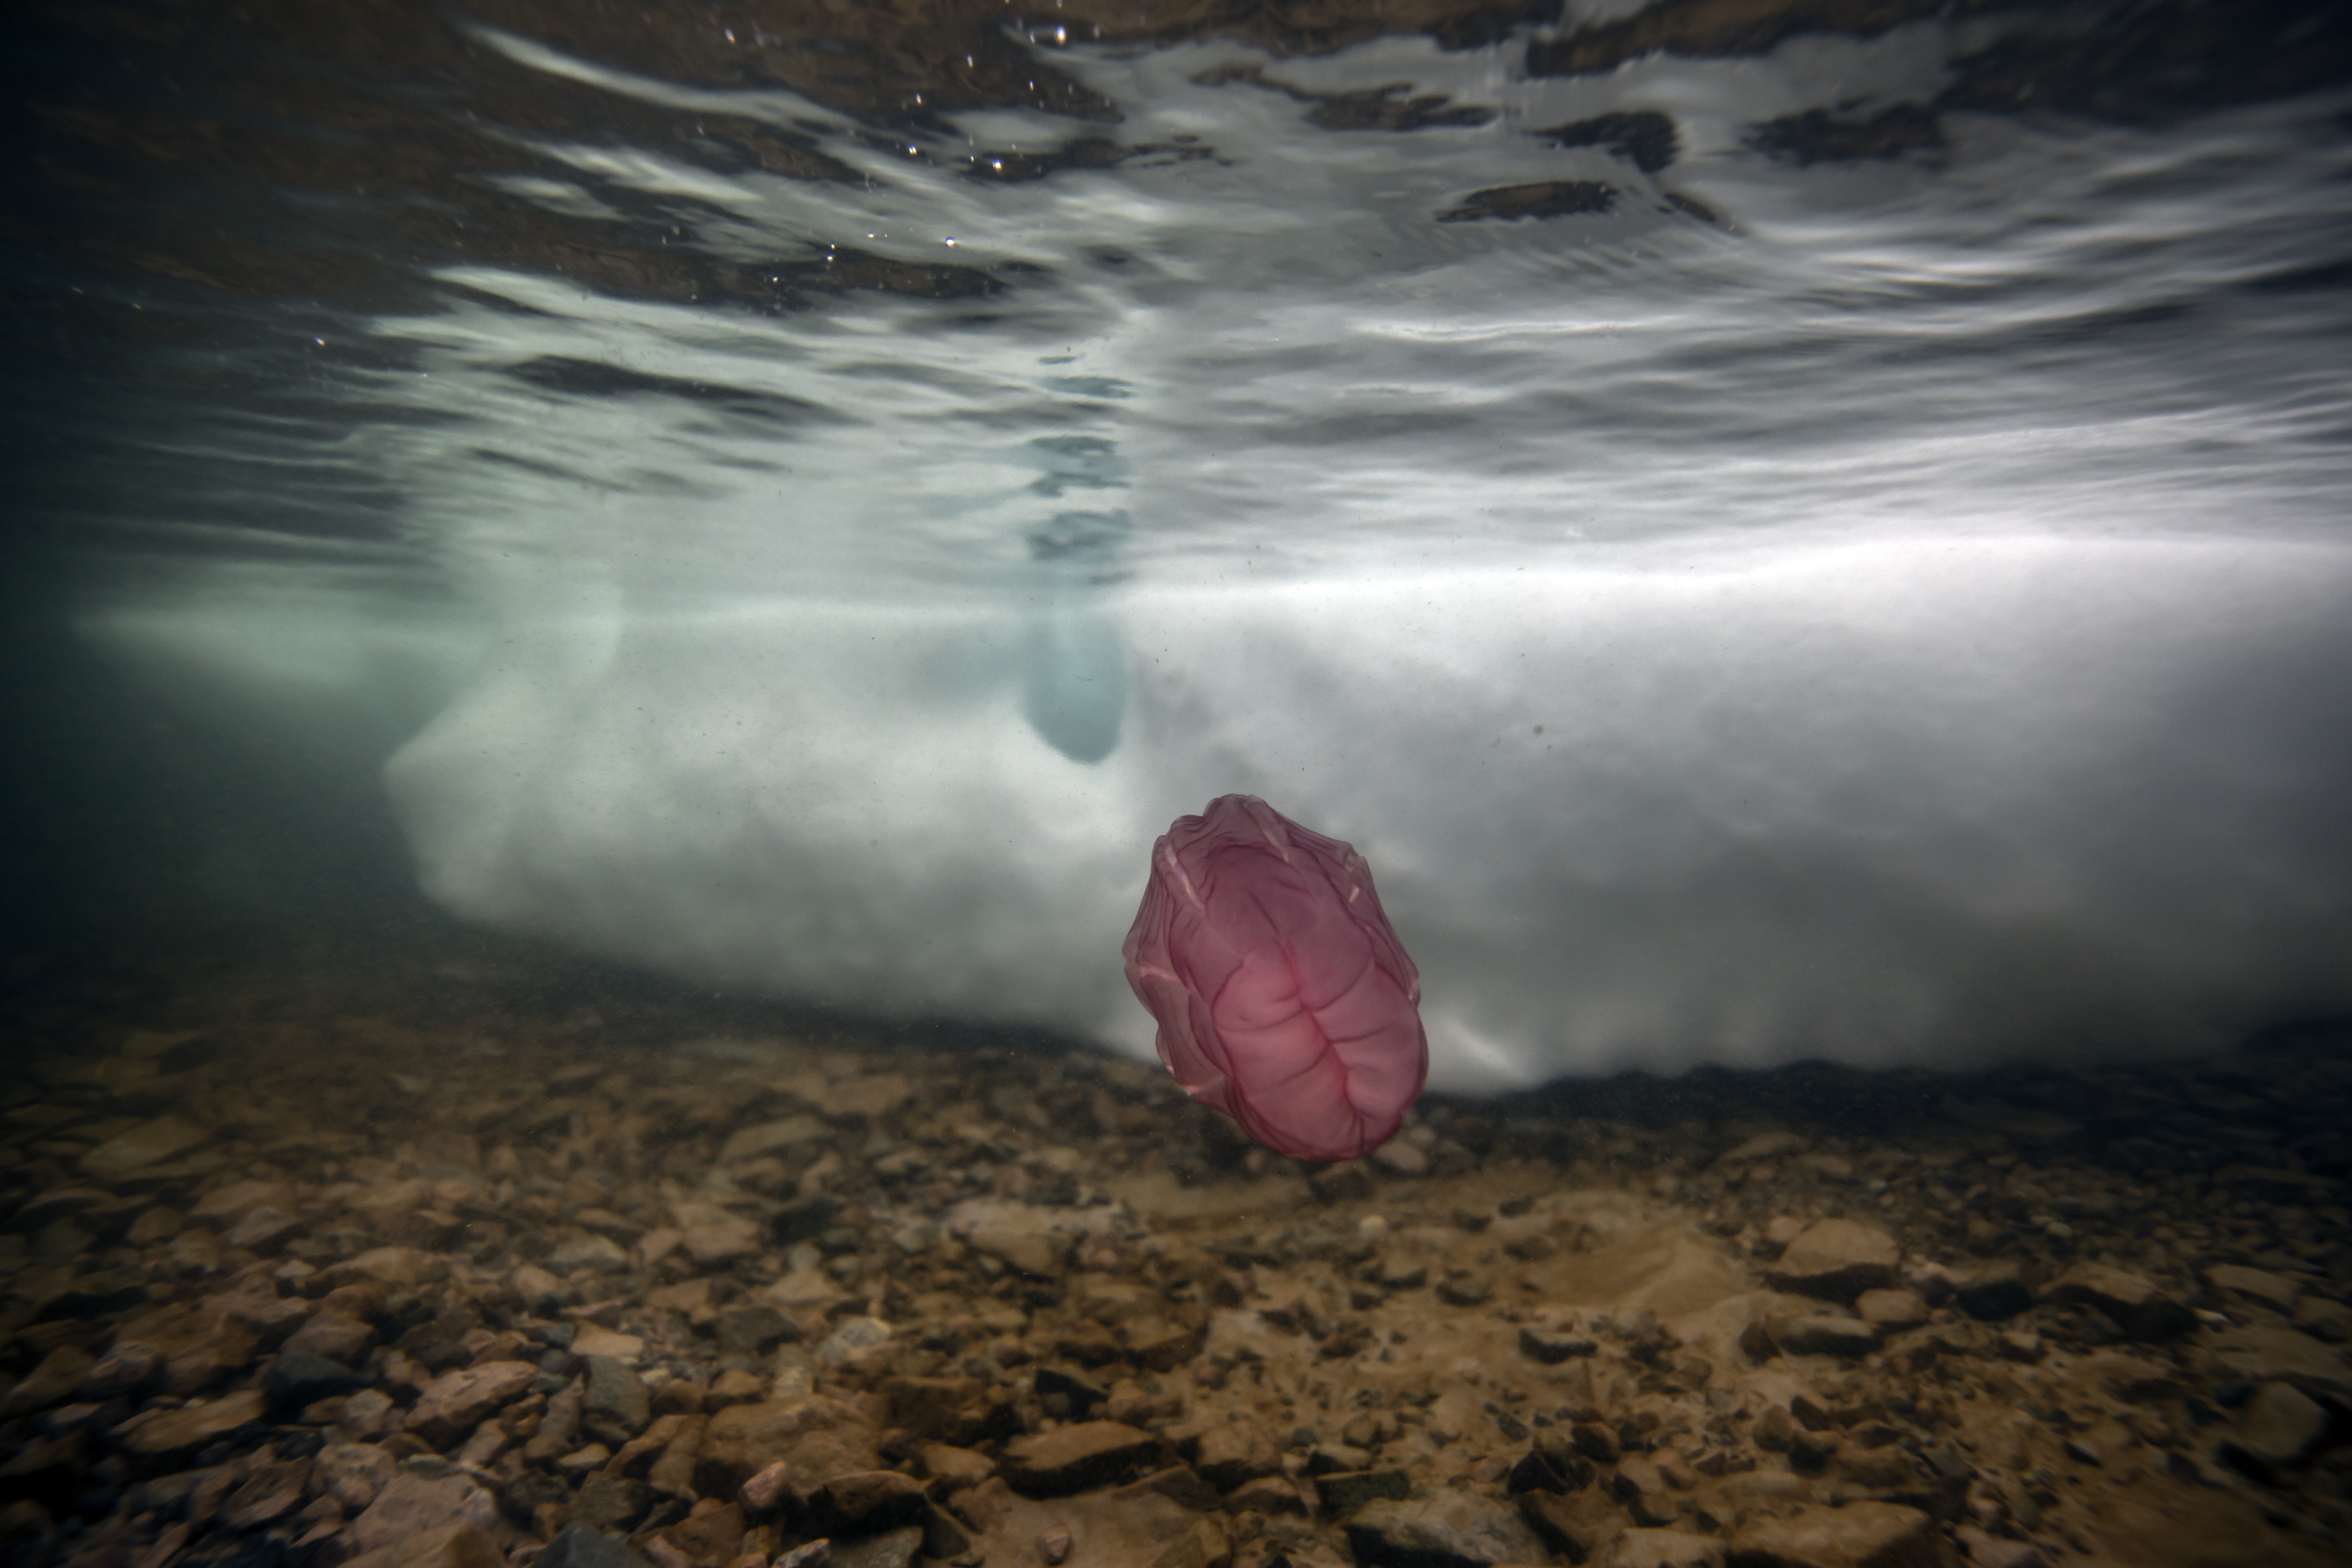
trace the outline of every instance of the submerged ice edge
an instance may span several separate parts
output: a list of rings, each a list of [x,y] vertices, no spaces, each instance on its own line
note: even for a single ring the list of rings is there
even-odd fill
[[[2015,539],[1844,547],[1707,576],[1525,573],[1161,594],[1131,585],[1114,603],[1129,651],[1129,703],[1117,747],[1093,763],[1056,750],[1029,721],[1017,617],[800,603],[720,617],[604,616],[511,624],[467,685],[391,763],[387,780],[429,893],[459,914],[682,972],[860,1010],[1045,1023],[1147,1050],[1148,1028],[1119,984],[1116,941],[1141,882],[1138,847],[1215,790],[1262,790],[1374,857],[1397,928],[1423,967],[1435,1086],[1489,1089],[1585,1070],[1829,1057],[1861,1063],[1981,1060],[2009,1053],[2123,1055],[2208,1047],[2272,1022],[2352,1006],[2352,846],[2333,805],[2352,784],[2341,670],[2352,658],[2352,552],[2311,546]]]

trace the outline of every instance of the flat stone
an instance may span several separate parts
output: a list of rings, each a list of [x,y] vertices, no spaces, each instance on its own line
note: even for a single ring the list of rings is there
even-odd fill
[[[1513,1507],[1472,1492],[1439,1489],[1417,1498],[1375,1500],[1365,1505],[1346,1521],[1345,1530],[1349,1547],[1363,1568],[1421,1568],[1424,1564],[1463,1568],[1482,1568],[1488,1564],[1540,1563],[1548,1556],[1543,1543]]]
[[[987,1226],[973,1229],[965,1238],[972,1248],[995,1258],[1021,1273],[1035,1277],[1049,1277],[1058,1272],[1064,1255],[1061,1239],[1044,1230],[1002,1226]]]
[[[1739,1528],[1730,1542],[1732,1557],[1743,1564],[1761,1568],[1955,1568],[1958,1555],[1933,1520],[1918,1510],[1876,1501],[1854,1501],[1835,1509],[1807,1505],[1784,1515],[1754,1518]]]
[[[894,1072],[847,1078],[826,1087],[818,1106],[822,1113],[829,1119],[877,1119],[889,1114],[914,1098],[914,1088],[906,1074]]]
[[[829,1534],[860,1534],[917,1522],[928,1508],[922,1483],[897,1470],[854,1471],[830,1479],[811,1491],[808,1505],[816,1527]]]
[[[1225,1503],[1234,1512],[1254,1511],[1263,1515],[1305,1514],[1308,1509],[1296,1483],[1276,1473],[1245,1481],[1226,1496]]]
[[[2262,1300],[2284,1312],[2292,1310],[2303,1289],[2301,1283],[2288,1277],[2240,1265],[2223,1264],[2204,1270],[2204,1279],[2214,1289]]]
[[[2287,1328],[2242,1327],[2207,1334],[2201,1341],[2204,1349],[2232,1376],[2253,1382],[2286,1382],[2313,1394],[2352,1394],[2352,1384],[2343,1354],[2323,1342]]]
[[[520,1361],[494,1361],[444,1374],[425,1386],[408,1415],[405,1428],[439,1449],[466,1436],[496,1410],[526,1392],[540,1373],[536,1364]]]
[[[2158,1342],[2184,1335],[2196,1327],[2196,1318],[2188,1307],[2162,1292],[2154,1283],[2135,1273],[2110,1265],[2086,1261],[2074,1264],[2046,1286],[2041,1294],[2045,1300],[2092,1305],[2108,1316],[2128,1337],[2144,1342]]]
[[[1232,1550],[1223,1531],[1212,1520],[1203,1518],[1192,1520],[1175,1540],[1168,1543],[1152,1560],[1151,1568],[1227,1568],[1232,1561]]]
[[[590,1355],[587,1359],[581,1419],[581,1430],[596,1438],[618,1447],[644,1430],[651,1419],[651,1399],[643,1383],[625,1362],[612,1357]]]
[[[732,1406],[709,1417],[696,1460],[694,1489],[704,1497],[732,1498],[752,1477],[775,1462],[785,1464],[792,1493],[801,1495],[837,1475],[881,1468],[874,1423],[854,1405],[814,1394]]]
[[[583,1358],[606,1358],[632,1364],[643,1354],[645,1342],[642,1337],[620,1332],[592,1323],[581,1323],[577,1328],[570,1349],[574,1355]]]
[[[370,1280],[391,1288],[410,1289],[446,1278],[449,1267],[445,1259],[416,1248],[402,1247],[383,1247],[370,1249],[322,1268],[318,1280],[331,1289],[357,1280]]]
[[[361,1512],[373,1502],[397,1472],[396,1461],[389,1452],[373,1445],[348,1443],[326,1445],[313,1459],[312,1476],[318,1490],[335,1499],[348,1514]]]
[[[431,1479],[406,1472],[396,1474],[374,1500],[348,1528],[350,1542],[362,1553],[461,1525],[487,1531],[497,1525],[497,1509],[494,1498],[466,1475],[455,1474]]]
[[[1723,1568],[1726,1560],[1722,1544],[1712,1537],[1670,1529],[1633,1529],[1620,1534],[1609,1560],[1611,1568]]]
[[[1893,1236],[1881,1227],[1846,1219],[1824,1219],[1809,1226],[1789,1244],[1769,1276],[1779,1288],[1847,1301],[1863,1291],[1893,1285],[1902,1249]]]
[[[80,1379],[77,1391],[82,1399],[101,1400],[143,1392],[161,1379],[164,1370],[163,1357],[154,1346],[136,1342],[119,1342],[90,1364]]]
[[[187,1218],[223,1227],[234,1226],[256,1209],[266,1208],[291,1212],[298,1205],[292,1185],[279,1181],[250,1179],[229,1183],[205,1193],[188,1212]]]
[[[1014,1491],[1034,1498],[1064,1496],[1120,1480],[1160,1458],[1161,1443],[1154,1435],[1114,1421],[1078,1423],[1016,1438],[1005,1445],[1002,1465],[1003,1478]]]
[[[802,1331],[796,1321],[767,1303],[748,1303],[721,1311],[714,1325],[714,1336],[721,1354],[758,1357],[779,1343],[800,1339]]]
[[[1606,1562],[1611,1542],[1627,1531],[1625,1514],[1596,1489],[1589,1489],[1566,1496],[1541,1491],[1529,1492],[1517,1499],[1522,1518],[1548,1545],[1575,1563]]]
[[[1927,1302],[1915,1291],[1906,1289],[1881,1289],[1863,1291],[1854,1302],[1855,1315],[1862,1320],[1887,1330],[1912,1327],[1928,1321],[1930,1310]]]
[[[271,1252],[290,1237],[303,1229],[302,1222],[294,1215],[274,1208],[265,1206],[253,1209],[223,1237],[223,1246],[265,1255]]]
[[[233,1530],[256,1529],[293,1510],[302,1500],[313,1465],[310,1458],[267,1463],[253,1472],[222,1500],[216,1518]]]
[[[657,1499],[651,1487],[635,1479],[600,1468],[584,1477],[571,1506],[572,1520],[600,1530],[627,1531],[633,1528]]]
[[[72,1397],[97,1363],[87,1352],[71,1345],[56,1346],[0,1403],[0,1418],[11,1417],[60,1404]]]
[[[2280,1472],[2306,1458],[2326,1436],[2331,1419],[2326,1407],[2295,1387],[2281,1382],[2263,1384],[2240,1410],[2236,1428],[2221,1446],[2222,1458],[2264,1481],[2275,1481]]]
[[[263,1379],[263,1390],[272,1406],[279,1411],[297,1410],[315,1401],[354,1392],[365,1385],[365,1379],[340,1362],[307,1352],[289,1352],[275,1357]]]
[[[1342,1518],[1370,1502],[1381,1500],[1402,1500],[1410,1496],[1411,1481],[1403,1471],[1393,1469],[1334,1471],[1312,1479],[1324,1510],[1334,1518]]]
[[[1220,1491],[1229,1491],[1249,1480],[1273,1474],[1280,1468],[1280,1451],[1272,1434],[1255,1422],[1247,1420],[1213,1425],[1201,1434],[1194,1468],[1202,1478]]]
[[[1767,1327],[1774,1344],[1786,1355],[1825,1354],[1853,1359],[1868,1353],[1879,1345],[1879,1331],[1875,1325],[1859,1319],[1838,1316],[1790,1314],[1771,1317]]]
[[[342,1568],[504,1568],[506,1554],[487,1533],[471,1523],[458,1522],[343,1560]],[[545,1552],[535,1561],[543,1565],[551,1561]]]
[[[831,1136],[830,1130],[816,1116],[798,1115],[743,1128],[731,1134],[719,1152],[718,1164],[728,1165],[774,1153],[793,1146],[824,1141]]]
[[[2003,1321],[2029,1309],[2034,1300],[2018,1264],[2002,1259],[1972,1270],[1957,1287],[1954,1296],[1955,1305],[1973,1318],[1986,1321]]]
[[[546,1267],[561,1274],[583,1270],[611,1271],[625,1268],[629,1261],[628,1253],[618,1244],[604,1235],[589,1232],[568,1239],[554,1248],[546,1258]]]
[[[583,1523],[568,1523],[533,1561],[533,1568],[652,1568],[648,1561],[625,1540],[601,1531]]]
[[[208,1141],[211,1132],[175,1115],[165,1115],[106,1140],[81,1157],[81,1171],[98,1181],[112,1183],[121,1181],[147,1167],[164,1163]]]
[[[260,1422],[265,1415],[264,1394],[260,1389],[245,1389],[212,1401],[168,1412],[136,1426],[126,1436],[126,1446],[134,1453],[160,1457],[198,1447],[241,1427]]]
[[[338,1312],[321,1310],[312,1314],[284,1343],[281,1352],[316,1355],[349,1365],[356,1365],[363,1358],[376,1337],[371,1325]]]
[[[1717,1157],[1719,1163],[1741,1163],[1802,1152],[1807,1146],[1805,1139],[1786,1131],[1759,1133]]]
[[[680,1244],[697,1265],[705,1269],[720,1268],[757,1252],[761,1242],[760,1225],[740,1216],[730,1215],[686,1228],[681,1235]]]

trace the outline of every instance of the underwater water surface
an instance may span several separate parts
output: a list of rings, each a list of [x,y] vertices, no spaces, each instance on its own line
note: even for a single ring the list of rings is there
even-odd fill
[[[2330,1562],[2342,1551],[2352,883],[2352,26],[2324,4],[1410,0],[1328,6],[778,0],[637,6],[191,4],[36,8],[9,38],[0,252],[10,878],[0,1528],[26,1562],[336,1563],[433,1538],[447,1562],[591,1562],[597,1531],[658,1563],[1778,1563]],[[1256,1146],[1168,1081],[1120,960],[1160,833],[1230,795],[1361,851],[1418,985],[1431,1093],[1368,1159],[1301,1163]]]

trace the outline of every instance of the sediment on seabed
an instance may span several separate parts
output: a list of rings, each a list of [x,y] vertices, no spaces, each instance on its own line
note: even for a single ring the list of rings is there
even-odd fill
[[[1050,1042],[951,1041],[642,994],[583,1009],[528,973],[378,965],[363,986],[248,970],[111,987],[47,982],[12,998],[13,1069],[0,1093],[0,1549],[13,1563],[472,1567],[486,1564],[1132,1564],[1150,1568],[1530,1563],[1799,1565],[2336,1563],[2351,1550],[2352,1330],[2352,1032],[2314,1028],[2191,1064],[1948,1077],[1821,1069],[1570,1084],[1506,1101],[1425,1100],[1405,1133],[1368,1162],[1312,1170],[1250,1148],[1150,1068]]]

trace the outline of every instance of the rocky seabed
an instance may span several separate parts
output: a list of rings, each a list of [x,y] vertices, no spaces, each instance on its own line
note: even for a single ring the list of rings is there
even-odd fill
[[[1593,1564],[1601,1568],[2031,1568],[2036,1564],[2342,1563],[2352,1552],[2347,1456],[2352,1058],[2335,1037],[2283,1041],[2198,1064],[1899,1082],[1895,1112],[1832,1123],[1773,1075],[1554,1090],[1507,1102],[1429,1102],[1369,1161],[1312,1169],[1248,1147],[1149,1068],[1060,1048],[939,1048],[841,1030],[706,1032],[688,1008],[537,1017],[525,1008],[306,1006],[299,989],[216,982],[104,1010],[19,1008],[20,1066],[2,1095],[0,1553],[7,1563],[115,1568],[768,1568]]]

